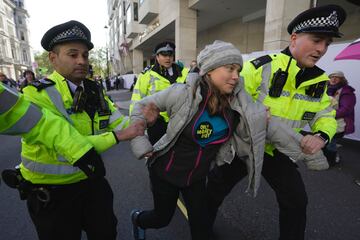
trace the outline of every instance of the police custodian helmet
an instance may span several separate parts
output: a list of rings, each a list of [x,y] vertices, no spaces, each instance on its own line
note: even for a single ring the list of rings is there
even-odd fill
[[[292,20],[289,24],[287,28],[288,34],[297,33],[321,33],[329,35],[333,37],[341,37],[342,35],[339,31],[339,27],[342,25],[346,18],[346,14],[345,10],[341,7],[337,5],[326,5],[308,9],[301,13]]]
[[[87,45],[88,49],[91,50],[94,46],[91,40],[91,34],[88,28],[83,24],[74,20],[73,20],[57,25],[48,30],[44,35],[41,41],[41,44],[44,49],[50,52],[56,44],[64,43],[67,42],[78,41],[82,42]]]

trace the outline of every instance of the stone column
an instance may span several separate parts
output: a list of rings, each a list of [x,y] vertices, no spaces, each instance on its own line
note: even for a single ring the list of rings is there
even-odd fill
[[[176,51],[175,56],[176,54],[176,60],[179,60],[184,63],[185,68],[189,66],[192,60],[196,59],[197,33],[197,14],[195,10],[189,9],[188,5],[188,1],[179,0],[179,15],[175,21],[175,37]]]
[[[133,70],[135,74],[139,74],[143,69],[143,52],[140,50],[134,49],[132,54],[133,54],[132,60]]]
[[[289,35],[287,31],[287,27],[291,20],[301,12],[309,8],[310,8],[311,0],[305,0],[301,1],[295,0],[267,0],[266,11],[265,23],[264,36],[264,50],[269,50],[282,49],[289,45]]]

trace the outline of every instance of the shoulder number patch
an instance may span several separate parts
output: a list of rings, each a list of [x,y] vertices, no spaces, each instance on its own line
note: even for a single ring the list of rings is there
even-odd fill
[[[266,55],[262,56],[251,61],[250,62],[254,65],[255,69],[256,69],[272,61],[272,59],[269,55]]]

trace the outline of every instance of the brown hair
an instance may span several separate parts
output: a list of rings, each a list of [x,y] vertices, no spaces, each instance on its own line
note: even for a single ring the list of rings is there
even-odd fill
[[[208,89],[210,92],[210,97],[209,97],[207,105],[210,115],[214,115],[220,113],[222,113],[225,109],[229,107],[229,101],[230,95],[222,94],[220,92],[212,83],[211,78],[207,75],[205,75],[201,77],[201,78],[197,83],[193,93],[195,98],[197,88],[200,86],[202,88]]]

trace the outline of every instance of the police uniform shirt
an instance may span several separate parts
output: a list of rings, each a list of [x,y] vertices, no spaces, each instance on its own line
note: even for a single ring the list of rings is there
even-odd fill
[[[73,96],[78,86],[72,82],[71,81],[66,79],[68,85],[72,95]],[[84,90],[84,85],[82,81],[81,84],[79,86],[81,86]]]

